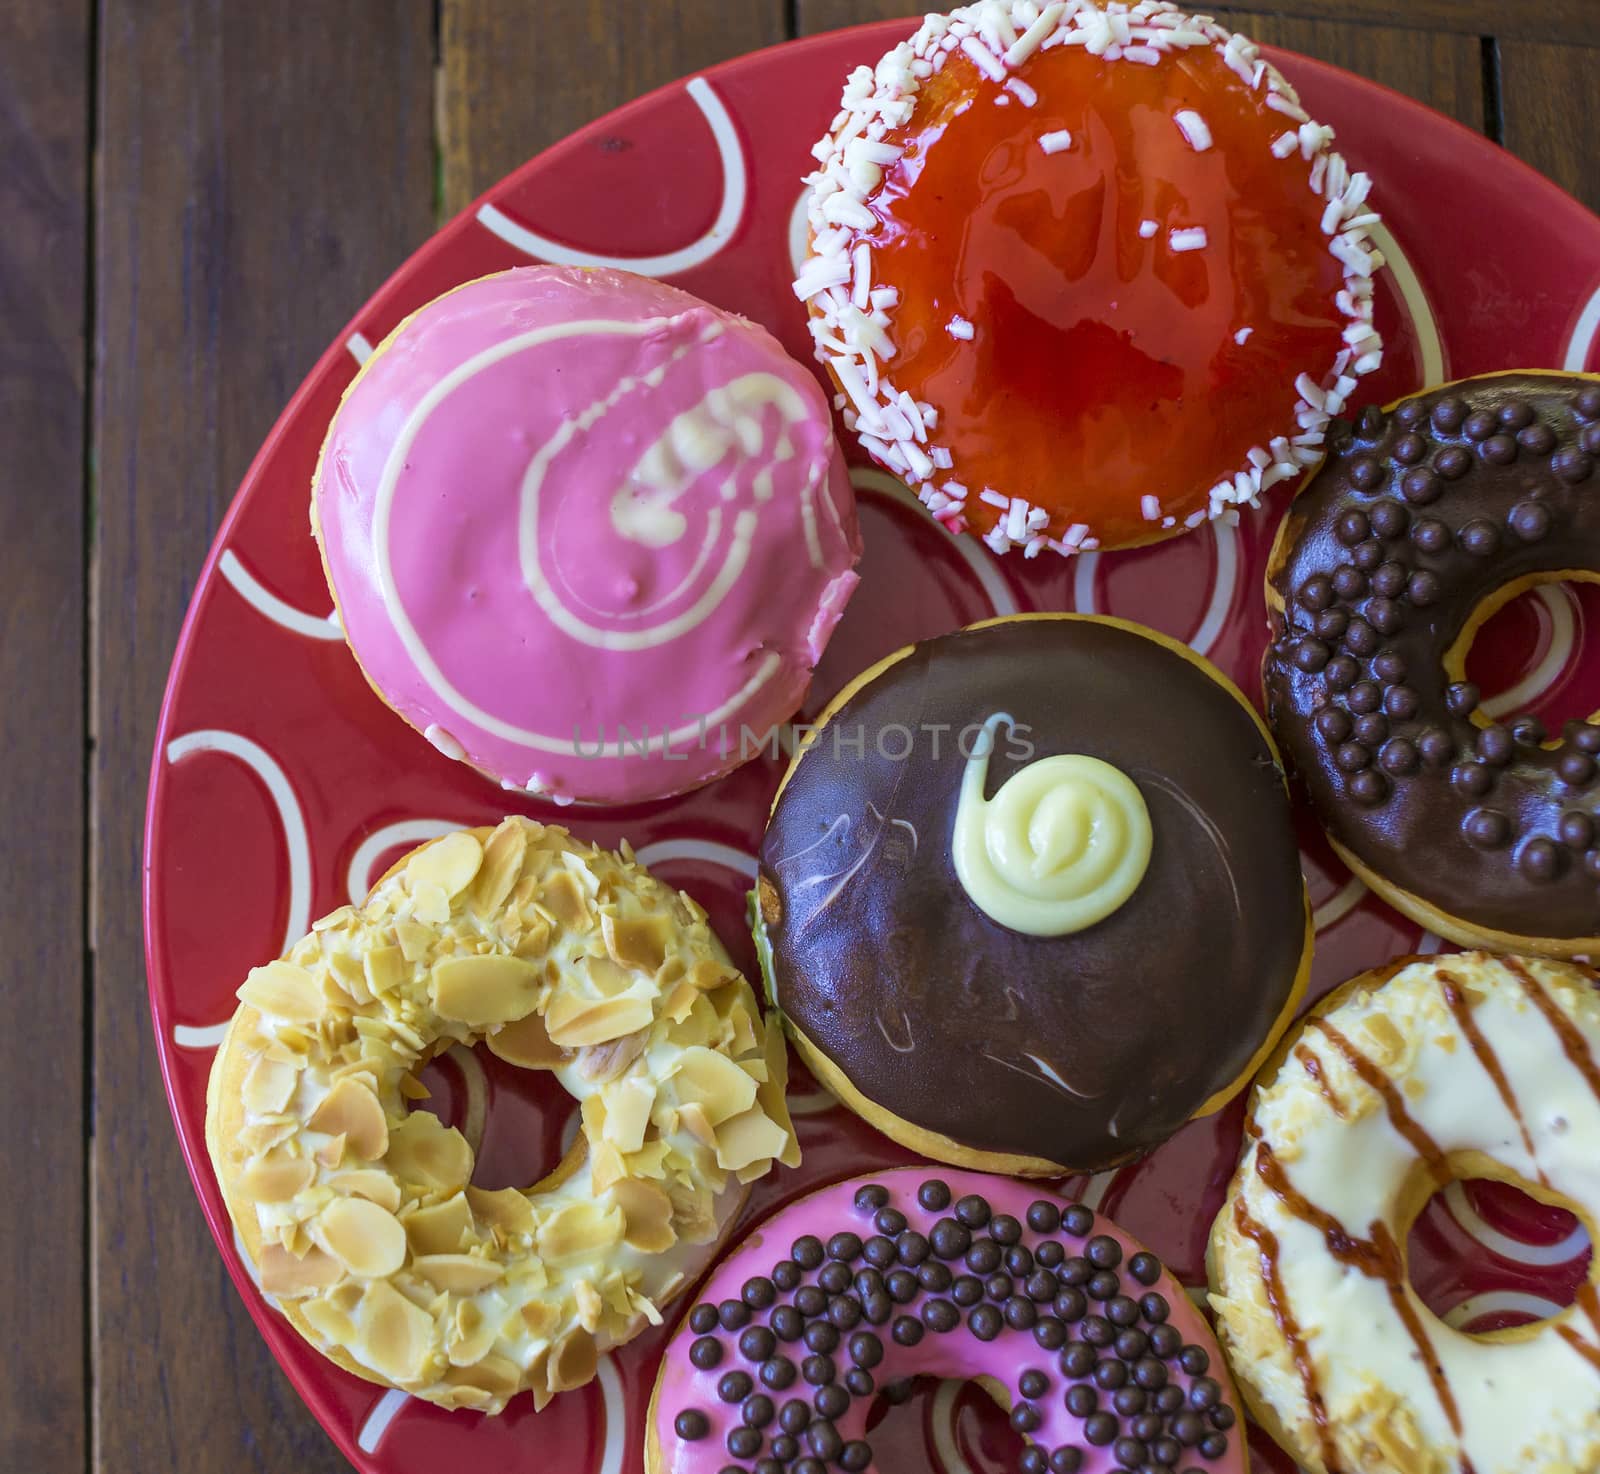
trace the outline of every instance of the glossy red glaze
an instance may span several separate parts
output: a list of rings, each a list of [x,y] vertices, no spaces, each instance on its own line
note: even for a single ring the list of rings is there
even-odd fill
[[[870,205],[881,224],[872,232],[874,281],[900,289],[889,333],[897,351],[889,370],[896,386],[940,411],[938,438],[955,457],[950,477],[968,488],[967,522],[982,532],[1001,515],[976,496],[986,486],[1051,510],[1053,536],[1080,522],[1107,548],[1150,538],[1155,531],[1140,505],[1152,493],[1178,522],[1207,505],[1209,489],[1245,466],[1249,449],[1297,432],[1295,379],[1302,370],[1321,382],[1342,346],[1343,320],[1333,301],[1344,280],[1319,224],[1325,202],[1308,187],[1308,166],[1298,153],[1277,159],[1270,145],[1292,124],[1243,85],[1213,48],[1198,48],[1158,67],[1092,57],[1080,46],[1038,52],[1018,74],[1040,97],[1027,108],[956,52],[922,89],[912,121],[885,140],[907,146]],[[1196,152],[1173,119],[1183,109],[1198,113],[1213,134],[1211,147]],[[1205,249],[1175,252],[1169,234],[1194,227],[1206,231]],[[1038,140],[1061,129],[1071,134],[1071,147],[1048,155]],[[975,326],[973,341],[955,339],[947,326],[957,315]]]

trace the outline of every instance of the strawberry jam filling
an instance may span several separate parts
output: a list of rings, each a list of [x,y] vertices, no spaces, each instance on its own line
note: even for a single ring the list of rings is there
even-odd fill
[[[1200,47],[1149,66],[1091,56],[1079,45],[1037,52],[1019,74],[1021,97],[985,76],[959,51],[922,85],[911,121],[886,139],[904,150],[867,204],[879,223],[868,232],[874,283],[898,289],[888,333],[896,353],[886,367],[897,387],[939,411],[938,438],[954,461],[936,484],[953,482],[968,525],[982,532],[1006,520],[1002,499],[1019,498],[1050,513],[1049,536],[1116,546],[1157,537],[1208,511],[1211,489],[1248,466],[1251,451],[1297,433],[1298,375],[1324,382],[1342,345],[1341,270],[1321,226],[1325,201],[1310,186],[1300,148],[1278,158],[1272,145],[1296,125],[1243,83],[1213,47]]]

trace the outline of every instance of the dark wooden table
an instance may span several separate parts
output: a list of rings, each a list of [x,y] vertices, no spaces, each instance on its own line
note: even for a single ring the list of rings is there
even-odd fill
[[[315,1474],[345,1467],[266,1353],[216,1255],[182,1166],[160,1082],[145,997],[140,910],[141,825],[155,717],[179,623],[213,532],[254,450],[332,332],[438,223],[513,166],[584,121],[674,76],[787,37],[907,12],[903,0],[5,0],[0,11],[0,817],[0,1074],[8,1099],[0,1120],[0,1470],[52,1474],[85,1469],[161,1474]],[[1600,4],[1593,0],[1260,0],[1220,12],[1265,40],[1327,59],[1409,93],[1487,133],[1600,209]]]

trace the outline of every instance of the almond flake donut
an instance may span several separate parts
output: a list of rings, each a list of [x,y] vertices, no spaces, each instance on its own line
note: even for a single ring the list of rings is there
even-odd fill
[[[1593,971],[1572,964],[1475,953],[1403,960],[1353,980],[1324,1000],[1263,1073],[1246,1122],[1246,1149],[1211,1236],[1209,1269],[1221,1340],[1258,1421],[1312,1474],[1566,1474],[1600,1468],[1600,1260],[1592,1263],[1574,1304],[1548,1320],[1483,1334],[1456,1331],[1427,1310],[1408,1281],[1405,1243],[1416,1217],[1435,1190],[1460,1178],[1495,1178],[1576,1214],[1593,1236],[1600,1227],[1600,996]]]
[[[328,915],[282,959],[252,970],[210,1076],[206,1142],[231,1215],[264,1290],[312,1345],[346,1370],[445,1407],[500,1412],[518,1391],[532,1390],[536,1406],[593,1376],[597,1355],[661,1320],[661,1307],[709,1261],[754,1178],[799,1156],[785,1104],[785,1050],[693,900],[658,883],[631,857],[579,843],[561,829],[511,817],[494,830],[461,831],[420,848],[380,882],[364,905]],[[550,1071],[582,1105],[582,1132],[558,1168],[528,1191],[473,1187],[474,1152],[460,1132],[408,1103],[426,1096],[414,1072],[437,1051],[481,1039],[508,1063]]]
[[[1154,1466],[1206,1474],[1243,1474],[1248,1462],[1236,1395],[1204,1317],[1154,1255],[1093,1211],[1010,1179],[960,1172],[934,1177],[914,1166],[838,1183],[790,1205],[760,1225],[718,1268],[664,1353],[647,1424],[646,1474],[727,1474],[730,1468],[867,1471],[878,1468],[865,1434],[875,1395],[917,1375],[980,1381],[1029,1442],[1017,1465],[1019,1474],[1099,1474]]]

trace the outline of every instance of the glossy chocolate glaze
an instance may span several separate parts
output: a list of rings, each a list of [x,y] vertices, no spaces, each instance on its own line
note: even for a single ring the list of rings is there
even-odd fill
[[[1333,429],[1329,461],[1290,509],[1268,577],[1283,603],[1263,670],[1274,730],[1331,835],[1363,862],[1405,891],[1474,926],[1530,937],[1573,938],[1600,934],[1599,727],[1574,722],[1550,745],[1532,718],[1474,719],[1478,693],[1448,675],[1442,659],[1484,601],[1516,580],[1600,567],[1600,383],[1578,377],[1513,373],[1449,385]]]
[[[1199,666],[1156,641],[1104,621],[1014,620],[925,642],[856,693],[822,731],[781,794],[761,850],[761,889],[777,1004],[865,1096],[907,1121],[981,1151],[1032,1156],[1091,1170],[1155,1146],[1245,1071],[1290,997],[1306,938],[1305,897],[1283,776],[1268,742],[1235,697]],[[1001,739],[989,769],[990,794],[1027,762],[1060,753],[1085,753],[1116,765],[1136,781],[1153,821],[1153,852],[1143,883],[1113,915],[1082,932],[1057,938],[1019,935],[990,920],[967,896],[955,873],[949,848],[964,766],[955,736],[999,711],[1030,728],[1031,758]],[[903,746],[899,728],[912,729],[911,755],[896,762],[877,751],[874,734],[894,728],[891,753]],[[864,733],[865,756],[830,738]]]

